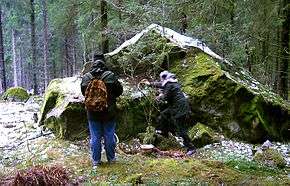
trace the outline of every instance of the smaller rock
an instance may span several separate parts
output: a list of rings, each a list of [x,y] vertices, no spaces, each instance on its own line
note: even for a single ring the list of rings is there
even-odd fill
[[[263,148],[261,149],[266,149],[273,146],[273,144],[268,140],[264,142],[261,147]]]
[[[205,125],[200,123],[197,123],[195,126],[190,129],[188,133],[189,135],[189,136],[193,142],[194,145],[199,148],[200,147],[202,147],[208,144],[211,144],[218,141],[218,138],[214,131],[212,129]]]
[[[257,151],[254,156],[254,160],[260,163],[264,164],[268,166],[275,167],[283,168],[285,167],[287,162],[284,159],[282,154],[278,151],[276,149],[268,148],[268,149],[261,151]]]

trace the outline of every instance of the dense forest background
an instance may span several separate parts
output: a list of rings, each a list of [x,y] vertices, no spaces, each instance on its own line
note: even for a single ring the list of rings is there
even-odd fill
[[[92,60],[95,53],[101,52],[106,53],[113,50],[126,40],[152,23],[156,23],[182,33],[188,36],[199,39],[205,43],[215,52],[225,58],[244,67],[257,79],[279,94],[285,99],[289,99],[289,47],[290,5],[289,0],[162,0],[0,0],[0,71],[1,78],[0,93],[12,86],[21,86],[36,93],[43,93],[50,80],[54,78],[71,76],[78,73],[85,61]]]

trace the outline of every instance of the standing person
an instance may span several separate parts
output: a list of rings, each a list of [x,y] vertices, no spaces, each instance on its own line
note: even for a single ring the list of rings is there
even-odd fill
[[[116,162],[115,150],[116,144],[114,136],[116,124],[115,118],[116,114],[116,98],[120,96],[123,92],[123,88],[117,77],[113,72],[109,71],[105,64],[104,55],[100,54],[95,56],[96,61],[93,62],[92,66],[90,71],[84,74],[82,78],[81,87],[82,94],[85,96],[85,103],[87,112],[87,116],[89,125],[90,137],[90,141],[92,157],[93,165],[95,167],[101,164],[101,152],[102,148],[101,141],[102,137],[104,138],[106,155],[108,162]]]
[[[160,123],[162,132],[166,135],[168,135],[168,132],[172,132],[183,138],[185,147],[187,148],[187,155],[191,155],[195,152],[195,148],[190,139],[187,133],[186,124],[188,118],[191,112],[188,100],[183,92],[182,93],[181,87],[176,78],[175,75],[167,71],[160,72],[160,80],[162,81],[156,82],[150,82],[144,79],[143,82],[153,87],[161,89],[161,93],[157,96],[156,100],[162,100],[167,102],[167,108],[161,111],[160,115],[158,119]]]

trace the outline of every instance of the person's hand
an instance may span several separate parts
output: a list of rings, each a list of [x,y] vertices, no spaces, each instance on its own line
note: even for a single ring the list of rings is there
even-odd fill
[[[163,94],[162,93],[160,94],[156,97],[155,98],[156,101],[158,102],[162,101]]]
[[[148,85],[150,85],[150,82],[146,79],[142,79],[140,82],[140,83]]]

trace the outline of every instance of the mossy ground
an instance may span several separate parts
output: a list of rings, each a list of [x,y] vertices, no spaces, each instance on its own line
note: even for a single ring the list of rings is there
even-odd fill
[[[85,185],[103,184],[107,185],[114,184],[137,184],[141,183],[148,184],[160,184],[164,185],[173,184],[204,184],[217,185],[219,184],[234,185],[244,184],[249,185],[290,185],[290,180],[284,170],[262,166],[252,162],[247,162],[239,160],[224,162],[205,159],[201,159],[198,157],[190,157],[182,159],[164,158],[155,158],[139,154],[135,155],[127,155],[118,150],[118,162],[114,164],[103,163],[95,170],[92,169],[87,141],[75,144],[70,142],[59,140],[52,140],[48,142],[47,140],[39,140],[31,149],[34,153],[29,156],[15,167],[18,169],[25,169],[28,167],[38,165],[58,165],[66,168],[69,172],[71,180],[77,181]]]

